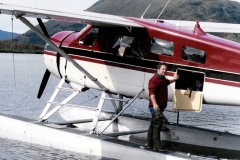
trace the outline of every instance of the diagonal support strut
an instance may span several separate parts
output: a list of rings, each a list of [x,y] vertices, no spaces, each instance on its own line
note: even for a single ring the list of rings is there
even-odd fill
[[[136,98],[144,91],[144,87],[135,97],[131,99],[127,105],[118,115],[114,117],[110,123],[98,134],[101,135],[113,122],[125,111]]]
[[[40,37],[47,43],[56,51],[59,53],[75,66],[76,68],[82,72],[91,80],[102,90],[104,91],[108,91],[108,89],[94,77],[81,66],[75,61],[67,54],[61,49],[56,45],[46,36],[42,33],[35,27],[25,18],[20,16],[15,16],[20,20],[27,26],[31,29]]]

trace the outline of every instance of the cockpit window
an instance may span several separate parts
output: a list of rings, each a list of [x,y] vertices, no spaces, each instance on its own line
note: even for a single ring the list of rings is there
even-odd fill
[[[186,46],[183,46],[182,49],[181,55],[182,59],[198,63],[204,64],[206,60],[206,55],[205,51],[190,47]]]
[[[79,44],[81,44],[89,46],[93,46],[95,40],[97,36],[99,29],[98,28],[94,28],[89,32],[88,32],[86,36],[82,38],[79,42]]]
[[[169,41],[157,38],[152,38],[151,43],[152,43],[151,50],[152,53],[165,55],[170,56],[172,56],[174,52],[174,43]]]
[[[130,46],[131,43],[132,45],[134,38],[135,37],[123,36],[121,39],[120,37],[121,41],[121,46],[126,46],[124,47]]]
[[[120,36],[113,46],[112,49],[113,49],[113,53],[120,56],[124,57],[135,58],[141,59],[143,58],[143,54],[138,42],[136,38],[135,37],[125,36]]]

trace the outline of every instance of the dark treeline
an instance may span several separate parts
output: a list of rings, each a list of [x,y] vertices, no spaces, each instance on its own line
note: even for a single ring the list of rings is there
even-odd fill
[[[36,45],[23,43],[11,41],[0,41],[0,52],[9,53],[29,53],[38,54],[42,54],[44,49],[44,45]]]

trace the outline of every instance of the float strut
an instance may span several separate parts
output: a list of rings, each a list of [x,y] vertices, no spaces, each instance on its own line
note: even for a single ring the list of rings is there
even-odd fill
[[[117,116],[113,118],[111,122],[99,133],[99,135],[103,133],[117,118],[125,111],[136,98],[141,94],[144,89],[144,88],[133,98],[132,98],[125,108],[122,110],[121,111]]]

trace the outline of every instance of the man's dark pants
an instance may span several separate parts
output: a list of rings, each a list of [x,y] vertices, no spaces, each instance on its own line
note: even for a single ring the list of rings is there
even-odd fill
[[[161,110],[157,110],[152,113],[152,117],[150,125],[148,131],[147,139],[148,143],[147,146],[154,149],[159,150],[161,149],[160,132],[162,127],[163,121],[163,117],[162,112]]]

